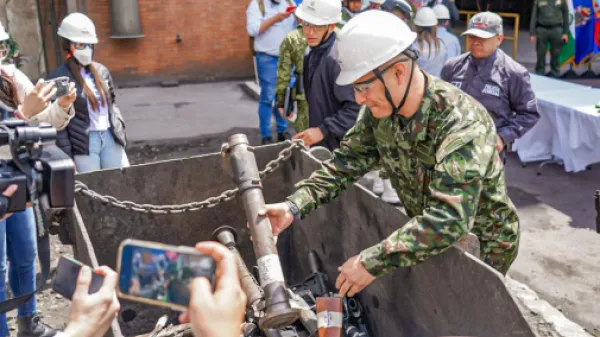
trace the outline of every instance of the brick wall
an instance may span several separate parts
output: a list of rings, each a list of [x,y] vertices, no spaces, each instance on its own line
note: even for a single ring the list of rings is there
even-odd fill
[[[245,10],[250,0],[139,0],[140,15],[143,37],[135,39],[111,39],[109,0],[88,0],[86,4],[88,15],[95,23],[99,40],[96,51],[95,60],[108,66],[117,84],[156,83],[160,81],[176,79],[183,82],[221,80],[253,76],[252,58],[249,49],[248,38],[245,28]],[[178,45],[175,38],[179,34],[182,40]]]

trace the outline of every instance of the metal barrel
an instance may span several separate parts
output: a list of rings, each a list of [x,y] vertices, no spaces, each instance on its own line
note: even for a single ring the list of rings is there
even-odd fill
[[[263,190],[258,168],[252,147],[249,146],[248,138],[243,134],[237,134],[230,137],[223,148],[223,152],[229,155],[234,181],[239,189],[251,235],[253,239],[252,243],[259,271],[260,284],[264,291],[266,302],[266,311],[265,316],[261,318],[259,324],[262,330],[269,329],[279,329],[292,324],[300,317],[300,311],[292,308],[285,285],[285,281],[275,242],[272,234],[271,227],[268,217],[258,215],[259,210],[263,209],[265,205]]]
[[[231,227],[227,226],[223,226],[216,229],[213,233],[213,238],[227,247],[228,249],[234,253],[240,276],[241,286],[248,299],[248,306],[256,306],[263,298],[263,292],[253,276],[249,271],[236,246],[237,242],[237,232]]]

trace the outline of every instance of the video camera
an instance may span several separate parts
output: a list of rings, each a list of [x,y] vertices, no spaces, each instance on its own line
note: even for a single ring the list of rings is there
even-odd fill
[[[10,152],[10,158],[0,158],[0,193],[13,183],[19,187],[16,192],[10,197],[5,211],[11,213],[25,210],[28,202],[38,199],[42,202],[45,208],[72,208],[74,204],[74,187],[75,165],[70,157],[54,144],[57,134],[56,129],[46,123],[42,123],[38,126],[29,126],[27,122],[19,119],[8,119],[0,122],[0,146],[8,145]]]

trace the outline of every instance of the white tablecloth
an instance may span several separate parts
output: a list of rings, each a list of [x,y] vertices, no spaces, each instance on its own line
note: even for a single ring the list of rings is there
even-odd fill
[[[541,117],[538,123],[525,135],[513,144],[513,149],[516,150],[522,162],[530,162],[550,159],[554,157],[563,160],[565,172],[577,172],[585,170],[588,165],[600,162],[600,113],[596,112],[595,104],[600,100],[600,90],[548,78],[532,75],[532,85],[538,101],[538,107]]]

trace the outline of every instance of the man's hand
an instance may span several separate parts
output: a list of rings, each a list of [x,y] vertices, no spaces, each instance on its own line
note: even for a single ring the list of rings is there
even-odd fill
[[[92,273],[89,267],[85,266],[81,269],[77,282],[77,285],[73,296],[68,324],[64,332],[68,337],[102,337],[109,329],[112,321],[116,318],[120,308],[120,305],[116,295],[116,289],[118,278],[117,273],[105,266],[99,268],[94,270],[104,276],[104,281],[102,286],[99,291],[93,294],[89,295],[89,288],[92,277]]]
[[[34,88],[29,92],[25,96],[22,103],[20,111],[24,116],[28,119],[38,114],[46,108],[49,104],[51,99],[56,93],[55,82],[45,83],[43,79],[40,79]]]
[[[336,281],[336,288],[339,289],[339,295],[343,297],[347,296],[351,297],[361,291],[376,279],[376,278],[368,272],[360,260],[358,255],[351,258],[342,266],[337,269],[340,273]]]
[[[191,297],[189,310],[180,316],[180,321],[185,324],[191,321],[193,336],[212,337],[239,337],[241,333],[241,328],[244,318],[247,301],[246,295],[241,288],[238,270],[233,253],[223,245],[215,242],[201,242],[196,245],[197,250],[214,258],[217,264],[215,283],[215,292],[212,293],[209,281],[202,277],[194,279],[190,285]]]
[[[70,82],[69,85],[69,94],[65,96],[63,96],[57,99],[59,105],[65,110],[69,109],[70,107],[75,101],[77,97],[77,93],[76,89],[75,84],[74,82]]]
[[[7,200],[6,199],[7,204],[6,207],[8,207],[8,199],[15,193],[18,188],[18,185],[14,184],[11,184],[6,188],[2,194]],[[2,215],[1,214],[2,218],[0,220],[1,221],[6,219],[10,217],[14,213],[6,213]]]
[[[269,220],[271,224],[272,232],[273,236],[277,237],[277,236],[291,225],[294,219],[294,217],[287,203],[283,202],[284,203],[269,204],[265,205],[265,209],[259,210],[258,215],[261,216],[268,216]]]
[[[530,42],[533,43],[536,41],[536,37],[537,36],[533,35],[531,36],[530,37]]]
[[[563,34],[561,38],[562,38],[562,41],[566,44],[568,41],[568,36],[567,34]]]
[[[504,148],[504,144],[502,138],[499,136],[498,135],[496,146],[497,151],[500,153],[502,152]]]
[[[324,135],[318,127],[313,127],[295,135],[292,139],[301,139],[303,140],[305,145],[307,146],[311,146],[318,143],[324,139]]]

